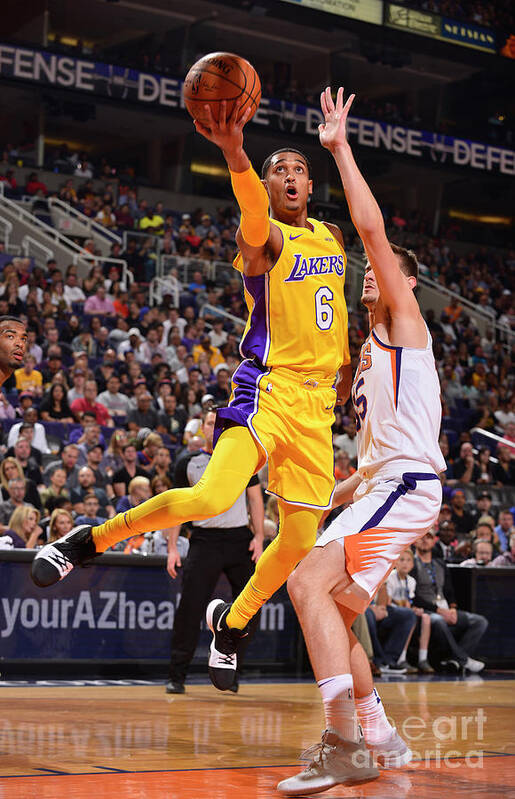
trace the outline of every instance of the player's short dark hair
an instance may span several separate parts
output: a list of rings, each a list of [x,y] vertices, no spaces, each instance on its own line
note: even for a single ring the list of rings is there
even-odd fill
[[[416,255],[413,251],[392,243],[390,243],[392,250],[400,259],[400,267],[404,274],[409,277],[415,277],[418,281],[419,271],[419,267]]]
[[[308,170],[308,176],[311,180],[311,165],[310,161],[306,155],[301,151],[295,148],[291,147],[284,147],[274,151],[268,156],[263,163],[261,171],[261,178],[265,179],[273,158],[276,155],[281,153],[290,152],[300,155],[305,162]]]
[[[7,322],[14,322],[26,327],[26,326],[25,322],[21,319],[13,315],[0,315],[0,324]]]

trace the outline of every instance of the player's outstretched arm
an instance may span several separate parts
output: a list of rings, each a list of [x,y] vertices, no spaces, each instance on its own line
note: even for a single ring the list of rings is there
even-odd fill
[[[405,315],[412,304],[414,312],[418,314],[418,308],[412,294],[400,272],[397,258],[393,252],[387,238],[381,211],[369,187],[356,164],[346,133],[346,120],[355,95],[350,95],[345,104],[343,103],[344,89],[339,87],[335,105],[329,86],[321,95],[321,108],[324,115],[325,122],[319,126],[320,143],[332,153],[340,173],[352,220],[362,241],[374,273],[383,302],[393,311],[399,307]]]
[[[210,123],[206,127],[197,120],[193,120],[196,130],[221,149],[230,171],[233,190],[241,212],[241,220],[237,238],[237,242],[243,256],[245,274],[255,275],[263,273],[269,269],[273,262],[273,252],[270,253],[272,261],[267,257],[269,249],[280,248],[282,241],[280,233],[276,226],[270,225],[269,214],[269,199],[266,190],[254,169],[244,149],[243,129],[251,114],[250,106],[240,117],[239,112],[242,103],[235,103],[231,115],[227,116],[227,104],[222,100],[218,123],[214,119],[209,105],[204,106]]]

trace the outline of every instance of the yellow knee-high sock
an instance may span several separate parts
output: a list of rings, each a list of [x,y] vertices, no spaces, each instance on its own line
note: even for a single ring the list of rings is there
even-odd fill
[[[156,496],[138,506],[118,515],[99,526],[93,528],[92,533],[97,552],[103,552],[112,545],[129,537],[145,532],[167,528],[192,520],[199,520],[215,516],[231,507],[246,487],[257,466],[260,455],[258,446],[247,427],[235,426],[227,429],[222,434],[201,480],[191,488],[172,489]]]
[[[279,505],[280,522],[278,535],[266,549],[258,561],[255,572],[232,605],[227,618],[228,627],[243,629],[260,608],[285,581],[298,563],[314,545],[316,538],[316,530],[323,511],[315,509],[308,509],[293,505],[289,505],[280,500]]]

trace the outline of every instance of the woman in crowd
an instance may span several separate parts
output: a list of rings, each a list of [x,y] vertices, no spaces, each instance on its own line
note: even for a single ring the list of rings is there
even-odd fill
[[[48,530],[48,541],[51,542],[55,541],[69,532],[74,527],[74,521],[73,517],[69,511],[63,508],[56,508],[51,515]]]
[[[29,505],[22,505],[15,509],[9,520],[9,528],[4,533],[4,537],[11,537],[13,548],[22,548],[33,549],[37,547],[42,530],[39,525],[40,513],[37,509]]]
[[[123,449],[128,440],[126,431],[122,429],[116,429],[112,435],[100,465],[100,469],[105,472],[109,479],[112,479],[113,474],[122,468],[124,463],[122,455]]]
[[[45,395],[42,400],[40,408],[41,421],[56,421],[64,423],[74,423],[74,419],[68,403],[65,388],[59,383],[54,383]]]
[[[65,469],[57,465],[50,474],[50,483],[49,487],[41,491],[41,500],[44,508],[46,506],[47,502],[50,497],[63,497],[67,499],[69,498],[69,493],[65,486],[67,477]]]
[[[21,463],[14,457],[6,457],[0,463],[1,498],[5,501],[9,500],[8,484],[11,479],[19,478],[25,481],[26,490],[23,502],[32,505],[39,509],[42,507],[36,484],[31,480],[25,477]]]
[[[98,283],[103,283],[104,279],[103,271],[101,266],[95,265],[91,269],[87,277],[84,279],[82,288],[85,294],[88,295],[95,293],[96,288]]]
[[[76,314],[72,314],[69,318],[67,324],[63,329],[60,334],[60,341],[69,344],[78,336],[81,331],[82,324],[79,318]]]
[[[142,450],[138,452],[138,462],[141,467],[147,471],[150,471],[153,467],[155,457],[159,448],[163,446],[162,437],[157,433],[151,433],[145,438]]]
[[[479,451],[476,460],[481,472],[481,476],[478,481],[478,483],[486,484],[490,484],[494,482],[494,479],[492,473],[492,465],[490,461],[490,450],[486,447],[482,447]]]

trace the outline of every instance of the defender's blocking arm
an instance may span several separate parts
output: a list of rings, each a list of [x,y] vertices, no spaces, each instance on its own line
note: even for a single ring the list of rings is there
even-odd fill
[[[319,126],[320,143],[332,153],[339,171],[353,222],[364,245],[367,255],[374,270],[381,296],[386,306],[394,312],[398,307],[405,314],[411,306],[415,312],[417,308],[412,292],[406,284],[398,268],[398,261],[387,238],[381,211],[370,189],[356,163],[346,135],[346,120],[355,95],[350,96],[344,106],[343,101],[343,88],[339,87],[335,106],[329,87],[321,94],[321,107],[324,114],[325,123]]]

